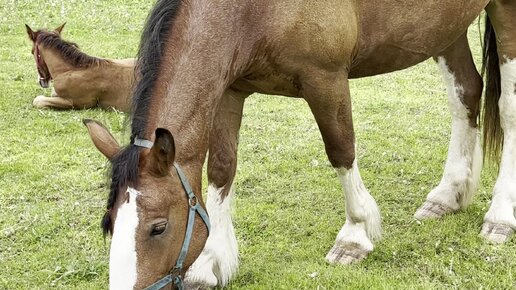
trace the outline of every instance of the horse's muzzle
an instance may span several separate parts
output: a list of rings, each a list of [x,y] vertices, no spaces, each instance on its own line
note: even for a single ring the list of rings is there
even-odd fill
[[[45,79],[41,78],[39,80],[39,85],[43,88],[48,88],[49,86],[49,81]]]

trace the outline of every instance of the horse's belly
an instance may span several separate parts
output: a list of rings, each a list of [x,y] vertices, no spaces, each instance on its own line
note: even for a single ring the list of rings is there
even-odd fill
[[[357,63],[354,63],[349,73],[349,78],[357,78],[370,76],[387,73],[408,68],[428,59],[443,50],[438,49],[422,51],[416,51],[398,46],[389,46],[387,45],[379,47],[373,51],[369,57],[364,59]]]
[[[368,76],[390,72],[406,68],[437,55],[451,45],[461,35],[466,32],[468,27],[479,14],[490,0],[467,0],[463,1],[447,0],[421,1],[412,0],[400,1],[392,1],[388,0],[376,1],[360,1],[360,31],[357,54],[353,61],[350,73],[351,78]]]
[[[299,89],[293,77],[283,74],[272,73],[268,74],[267,73],[263,74],[253,75],[252,77],[240,78],[235,81],[231,86],[232,89],[253,93],[253,92],[264,93],[262,94],[280,95],[293,97],[297,97],[299,93]]]

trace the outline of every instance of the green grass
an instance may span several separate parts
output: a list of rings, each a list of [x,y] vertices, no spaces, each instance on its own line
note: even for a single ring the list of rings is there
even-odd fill
[[[483,216],[487,210],[496,174],[492,168],[484,169],[479,191],[469,209],[437,221],[414,222],[412,216],[427,194],[440,181],[449,139],[450,123],[444,87],[435,65],[429,61],[414,68],[398,73],[352,81],[355,128],[357,133],[359,162],[366,185],[377,200],[383,216],[384,238],[375,245],[375,250],[363,263],[346,267],[330,266],[323,260],[344,220],[343,192],[326,157],[318,130],[305,101],[267,96],[254,96],[247,100],[240,141],[235,222],[240,248],[241,268],[230,289],[426,289],[430,288],[501,289],[516,288],[516,245],[513,239],[503,246],[489,245],[478,236]],[[141,28],[152,1],[99,0],[87,1],[51,1],[3,0],[0,7],[0,289],[107,289],[109,240],[103,241],[99,225],[105,206],[107,161],[94,148],[81,122],[84,117],[103,121],[124,144],[128,139],[123,127],[124,114],[97,110],[71,111],[36,110],[30,105],[36,95],[50,93],[36,85],[36,72],[23,24],[53,28],[67,20],[64,37],[78,43],[83,51],[98,56],[117,58],[133,57],[136,53]],[[479,56],[478,32],[474,26],[470,35],[475,57]]]

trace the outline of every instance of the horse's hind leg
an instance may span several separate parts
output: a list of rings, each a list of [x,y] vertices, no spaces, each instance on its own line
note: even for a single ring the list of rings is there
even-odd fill
[[[244,100],[249,94],[227,90],[224,95],[220,105],[211,130],[208,163],[208,190],[206,204],[211,223],[211,231],[203,251],[199,257],[190,268],[186,276],[186,284],[193,288],[198,287],[213,287],[217,285],[225,286],[236,272],[238,268],[238,251],[237,242],[232,222],[231,211],[233,192],[233,184],[237,163],[237,141],[242,115]]]
[[[425,202],[415,213],[415,218],[419,219],[430,218],[438,218],[448,213],[453,212],[469,205],[477,188],[482,164],[482,160],[477,119],[479,112],[479,104],[482,92],[482,80],[475,67],[469,47],[466,33],[438,57],[437,61],[447,88],[449,106],[452,116],[452,130],[447,159],[442,179],[438,186],[429,193]]]
[[[481,234],[492,242],[501,243],[506,241],[516,229],[516,127],[516,19],[516,3],[512,1],[492,1],[486,10],[490,18],[496,34],[497,49],[500,66],[500,81],[501,93],[498,102],[500,121],[496,126],[501,126],[503,130],[503,141],[501,161],[499,174],[494,189],[492,201],[489,209],[485,216]],[[495,116],[488,116],[486,111],[486,118],[492,118]]]
[[[364,259],[373,249],[373,240],[381,236],[381,220],[378,208],[375,201],[366,189],[361,179],[355,154],[355,138],[353,129],[351,107],[348,82],[345,72],[341,72],[332,74],[323,72],[314,77],[310,81],[303,84],[303,96],[308,103],[315,117],[323,138],[327,155],[332,165],[336,170],[345,194],[346,220],[344,225],[337,236],[335,244],[325,258],[331,263],[348,264]]]

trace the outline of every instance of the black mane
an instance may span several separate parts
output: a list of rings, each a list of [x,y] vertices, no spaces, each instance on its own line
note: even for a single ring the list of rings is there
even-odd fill
[[[134,88],[131,115],[132,126],[131,144],[124,148],[112,161],[110,191],[107,204],[107,211],[102,220],[102,227],[104,234],[111,233],[112,223],[110,212],[115,203],[118,192],[121,187],[125,185],[129,185],[136,186],[138,179],[138,167],[140,152],[140,148],[132,144],[136,137],[144,138],[145,130],[146,129],[150,103],[158,76],[166,41],[170,33],[181,2],[180,0],[158,0],[154,7],[147,18],[140,42],[136,72],[139,80]]]
[[[49,49],[56,51],[64,58],[64,60],[76,67],[81,67],[86,68],[90,67],[94,65],[99,65],[110,62],[109,60],[93,57],[86,54],[80,51],[77,44],[63,40],[60,35],[54,32],[50,32],[45,30],[38,30],[36,33],[37,36],[36,43],[44,46]]]

